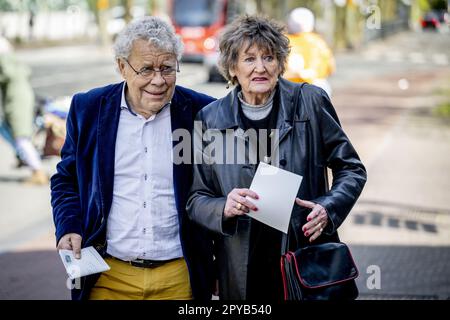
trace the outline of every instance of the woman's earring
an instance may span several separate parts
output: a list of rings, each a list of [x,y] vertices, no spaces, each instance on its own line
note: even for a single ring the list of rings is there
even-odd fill
[[[229,89],[232,83],[230,80],[227,82],[226,89]]]

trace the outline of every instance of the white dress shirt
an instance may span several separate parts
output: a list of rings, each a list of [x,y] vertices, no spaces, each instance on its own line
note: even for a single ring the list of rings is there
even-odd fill
[[[175,202],[173,178],[172,139],[170,109],[168,105],[157,114],[147,119],[135,113],[129,106],[125,98],[125,82],[122,92],[121,110],[115,149],[115,169],[112,204],[107,223],[107,253],[117,258],[127,261],[138,259],[165,260],[176,258],[183,256],[180,241],[178,216]]]

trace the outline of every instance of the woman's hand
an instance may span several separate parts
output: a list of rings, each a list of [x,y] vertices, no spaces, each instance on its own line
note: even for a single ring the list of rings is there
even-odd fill
[[[296,197],[296,203],[300,206],[312,209],[312,210],[307,217],[307,223],[301,228],[304,233],[305,237],[310,237],[308,241],[312,242],[318,238],[321,234],[328,223],[328,216],[325,208],[319,204],[314,203],[310,201],[302,200]]]
[[[250,209],[254,211],[258,210],[256,206],[250,201],[245,197],[247,196],[254,199],[258,199],[258,195],[254,192],[250,190],[245,188],[241,189],[235,188],[227,196],[227,200],[225,205],[224,214],[224,218],[230,218],[235,216],[242,215],[249,212]]]

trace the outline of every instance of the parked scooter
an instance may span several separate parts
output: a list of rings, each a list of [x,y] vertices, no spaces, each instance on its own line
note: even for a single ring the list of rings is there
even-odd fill
[[[66,132],[66,121],[71,101],[71,97],[67,96],[51,99],[50,98],[38,99],[38,105],[36,111],[35,124],[36,130],[33,136],[33,141],[40,153],[42,158],[54,156],[60,156],[61,150],[65,140]]]
[[[35,113],[33,123],[33,133],[31,140],[34,146],[42,159],[56,156],[60,156],[62,147],[64,143],[66,134],[66,120],[70,105],[71,97],[49,98],[38,97],[36,100]],[[3,125],[1,134],[11,145],[16,150],[17,166],[18,168],[27,166],[26,164],[19,155],[19,151],[16,146],[12,137],[11,129]]]

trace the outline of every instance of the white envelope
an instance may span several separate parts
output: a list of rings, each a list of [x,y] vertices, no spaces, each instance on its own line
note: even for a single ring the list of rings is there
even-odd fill
[[[247,215],[257,220],[283,232],[287,234],[292,211],[299,188],[303,177],[293,173],[262,162],[261,161],[249,189],[257,193],[260,199],[256,200],[249,197],[247,198],[256,205],[258,211],[251,210]]]
[[[91,246],[92,247],[83,248],[81,251],[81,259],[75,259],[74,255],[72,250],[59,250],[59,254],[65,267],[67,273],[70,279],[74,279],[78,278],[92,274],[98,273],[110,270],[110,267],[108,265],[95,249]]]

